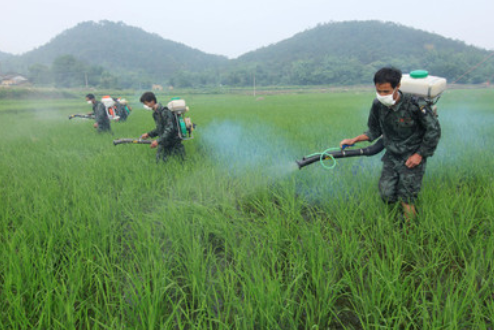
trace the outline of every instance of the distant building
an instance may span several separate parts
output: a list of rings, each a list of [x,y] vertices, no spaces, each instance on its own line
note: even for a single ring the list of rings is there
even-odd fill
[[[0,76],[0,85],[5,86],[12,86],[21,85],[29,83],[29,80],[25,77],[21,75],[15,74],[7,74],[9,75],[4,75]]]

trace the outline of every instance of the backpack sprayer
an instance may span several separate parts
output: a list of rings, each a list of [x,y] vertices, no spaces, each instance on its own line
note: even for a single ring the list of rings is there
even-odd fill
[[[425,111],[425,107],[430,108],[437,117],[437,103],[442,93],[446,90],[447,82],[445,78],[430,76],[426,70],[418,70],[402,76],[400,90],[406,93],[412,94],[421,111]],[[348,150],[344,150],[355,145],[343,145],[342,148],[330,148],[320,153],[316,153],[305,157],[300,160],[296,161],[299,169],[319,161],[324,168],[329,169],[333,169],[336,165],[336,158],[344,158],[366,156],[372,156],[381,152],[384,148],[384,143],[381,137],[377,142],[372,145],[365,148]],[[334,163],[330,166],[325,165],[324,161],[331,158]]]
[[[110,120],[113,120],[118,121],[120,118],[116,112],[116,103],[114,99],[108,95],[102,97],[101,102],[104,104],[107,115]]]
[[[193,139],[193,132],[197,124],[193,124],[190,117],[185,117],[184,114],[189,111],[189,107],[186,105],[185,100],[178,97],[174,97],[167,105],[167,107],[174,115],[177,126],[178,133],[178,137],[182,140],[188,140]],[[147,140],[127,138],[115,140],[112,142],[115,146],[119,144],[151,144],[153,141]]]
[[[175,97],[168,103],[167,107],[174,115],[176,120],[178,133],[180,140],[188,140],[193,139],[193,131],[196,125],[192,123],[190,117],[185,117],[184,114],[190,110],[183,99]]]

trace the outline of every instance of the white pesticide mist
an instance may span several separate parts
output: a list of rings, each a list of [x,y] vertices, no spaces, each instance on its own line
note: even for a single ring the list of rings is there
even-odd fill
[[[304,156],[296,146],[290,145],[294,142],[266,123],[253,125],[227,120],[214,122],[201,129],[200,141],[201,148],[214,163],[217,168],[224,170],[225,174],[244,180],[248,180],[248,185],[255,189],[293,177],[296,185],[296,194],[311,202],[322,202],[335,198],[357,193],[369,184],[369,176],[378,173],[380,164],[380,155],[375,159],[364,157],[360,159],[337,159],[337,166],[332,170],[324,169],[318,162],[299,171],[296,161]]]
[[[295,161],[297,157],[291,149],[289,145],[290,141],[287,141],[270,126],[266,124],[249,125],[228,120],[216,121],[201,129],[201,142],[202,147],[216,163],[231,175],[239,177],[253,174],[262,176],[267,180],[278,179],[296,171],[298,167]]]
[[[37,102],[29,100],[19,100],[10,107],[6,107],[0,115],[3,124],[9,127],[9,134],[2,134],[2,139],[13,140],[40,141],[40,136],[45,136],[49,133],[54,132],[63,124],[68,121],[68,116],[60,106],[47,101]]]
[[[486,162],[487,158],[491,158],[494,153],[494,145],[491,144],[493,133],[492,129],[494,126],[494,113],[478,111],[478,106],[474,103],[460,103],[451,104],[442,104],[438,111],[442,132],[440,141],[437,149],[434,155],[428,162],[428,173],[426,175],[426,180],[428,175],[434,176],[442,174],[446,171],[461,172],[468,172],[472,166],[487,166]]]
[[[36,121],[42,121],[47,122],[45,121],[54,122],[63,122],[68,119],[68,117],[64,112],[57,108],[35,108],[32,112],[33,115]]]

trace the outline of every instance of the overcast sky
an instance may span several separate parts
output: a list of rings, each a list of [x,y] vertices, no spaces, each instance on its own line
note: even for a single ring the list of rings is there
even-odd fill
[[[365,20],[389,21],[459,40],[485,49],[494,50],[494,0],[425,0],[403,1],[361,0],[176,0],[118,0],[87,0],[83,1],[57,0],[2,0],[0,26],[0,51],[16,54],[23,53],[45,44],[61,32],[81,22],[102,20],[121,21],[128,25],[139,27],[148,32],[155,33],[166,39],[176,41],[205,52],[234,58],[247,52],[281,41],[318,24],[334,21]]]

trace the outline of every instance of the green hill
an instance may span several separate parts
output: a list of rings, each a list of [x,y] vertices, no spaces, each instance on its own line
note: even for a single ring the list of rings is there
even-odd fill
[[[447,51],[462,52],[469,51],[476,52],[480,49],[467,46],[462,42],[448,39],[438,35],[389,22],[371,21],[351,21],[345,22],[322,24],[312,29],[297,34],[290,38],[270,46],[242,55],[238,60],[243,61],[255,61],[259,60],[268,61],[280,56],[285,60],[316,59],[321,59],[330,54],[337,57],[350,57],[358,59],[364,65],[390,57],[406,57],[421,58],[431,51]]]
[[[250,86],[255,75],[257,85],[346,85],[370,83],[373,73],[382,66],[393,65],[406,72],[420,68],[453,81],[490,54],[487,50],[467,45],[461,41],[449,39],[435,34],[393,23],[376,21],[354,21],[322,24],[274,44],[245,54],[234,60],[221,56],[208,54],[180,43],[164,39],[157,35],[120,23],[105,21],[101,22],[85,22],[65,31],[46,44],[18,57],[0,52],[1,68],[5,71],[9,70],[27,74],[35,84],[74,87],[86,85],[105,87],[137,87],[148,88],[152,83],[169,84],[180,87],[216,86],[220,84],[228,86]],[[481,83],[494,79],[494,57],[464,77],[460,83]]]
[[[353,21],[346,22],[322,24],[273,45],[250,52],[233,61],[230,72],[255,71],[257,82],[269,84],[280,82],[295,84],[349,84],[369,82],[369,78],[375,70],[385,65],[394,65],[405,72],[421,68],[452,80],[480,61],[487,55],[488,51],[467,45],[463,42],[442,37],[442,36],[393,23],[387,23],[376,21]],[[486,82],[489,73],[494,76],[494,67],[492,61],[486,64],[485,74],[473,73],[469,82]]]
[[[0,61],[2,61],[6,59],[12,58],[14,55],[0,51]],[[1,70],[1,66],[0,68]]]
[[[34,64],[51,65],[59,56],[71,55],[77,59],[91,65],[99,66],[115,74],[143,74],[156,81],[161,81],[168,78],[173,74],[180,71],[196,71],[220,67],[228,62],[226,57],[208,54],[179,43],[164,39],[158,35],[145,32],[141,29],[123,24],[107,21],[100,22],[85,22],[65,31],[57,36],[48,43],[38,48],[17,57],[9,64],[20,71],[25,71]]]

